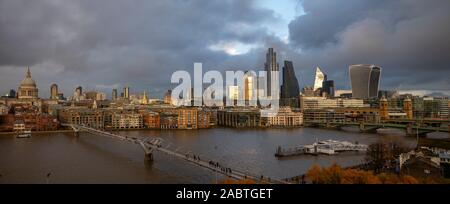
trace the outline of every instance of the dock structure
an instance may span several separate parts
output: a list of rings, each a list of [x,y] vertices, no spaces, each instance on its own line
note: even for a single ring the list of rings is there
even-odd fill
[[[267,184],[289,184],[289,182],[277,179],[275,179],[262,175],[257,175],[247,172],[227,167],[223,165],[218,162],[204,158],[190,152],[185,153],[179,152],[176,150],[172,150],[167,147],[162,147],[163,140],[160,138],[140,138],[124,136],[96,129],[81,125],[65,124],[61,124],[64,126],[70,127],[76,131],[76,132],[83,131],[93,134],[121,140],[136,144],[140,146],[144,152],[146,161],[153,162],[154,159],[153,154],[154,150],[165,154],[182,160],[194,165],[219,173],[233,179],[240,180],[252,180],[258,183]]]
[[[350,151],[354,151],[359,152],[367,150],[368,146],[363,144],[353,143],[345,141],[325,140],[323,141],[318,141],[310,145],[302,145],[295,147],[287,148],[283,148],[279,146],[275,154],[276,157],[283,157],[303,155],[316,155],[321,154],[332,155],[336,154],[340,152]]]

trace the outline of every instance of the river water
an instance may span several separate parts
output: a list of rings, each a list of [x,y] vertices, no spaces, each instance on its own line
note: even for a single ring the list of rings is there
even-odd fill
[[[16,138],[12,135],[0,135],[0,183],[213,183],[224,178],[211,171],[193,165],[161,153],[154,153],[154,163],[145,162],[143,152],[138,145],[86,133],[80,133],[80,137],[76,138],[73,133],[52,133],[50,134],[33,134],[32,138],[22,139]],[[381,139],[397,139],[413,147],[417,139],[404,136],[403,132],[392,130],[387,130],[377,134],[362,134],[354,130],[340,131],[307,128],[285,129],[243,129],[215,128],[202,130],[134,131],[122,131],[118,134],[139,137],[158,137],[163,139],[163,145],[181,152],[190,152],[200,155],[201,160],[208,160],[212,159],[226,166],[249,172],[256,175],[263,175],[278,179],[296,176],[304,173],[314,164],[326,166],[336,163],[342,166],[350,166],[360,164],[364,159],[364,153],[346,153],[330,156],[325,155],[315,156],[307,155],[281,159],[276,158],[274,154],[278,146],[292,146],[313,143],[316,139],[321,140],[331,139],[370,144]]]

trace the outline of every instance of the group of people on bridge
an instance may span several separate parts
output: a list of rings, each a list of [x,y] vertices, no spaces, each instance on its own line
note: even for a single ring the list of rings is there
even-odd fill
[[[209,165],[214,167],[218,169],[221,169],[219,170],[226,173],[230,173],[231,175],[232,171],[231,168],[222,167],[218,162],[210,161],[209,160]]]
[[[194,161],[201,161],[200,158],[200,156],[194,154],[193,157]],[[189,159],[189,154],[186,154],[186,158]]]

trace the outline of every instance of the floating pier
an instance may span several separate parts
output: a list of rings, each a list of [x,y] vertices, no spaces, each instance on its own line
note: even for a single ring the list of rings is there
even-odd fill
[[[279,145],[275,154],[276,157],[285,157],[303,155],[317,155],[319,154],[332,155],[336,154],[340,152],[351,151],[355,151],[359,152],[362,151],[366,151],[368,146],[363,144],[347,142],[348,141],[323,140],[325,141],[318,141],[310,145],[302,145],[295,147],[287,148],[283,148]]]

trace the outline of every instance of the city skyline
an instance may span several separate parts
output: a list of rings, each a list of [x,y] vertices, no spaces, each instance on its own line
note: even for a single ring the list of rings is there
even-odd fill
[[[450,0],[348,0],[344,1],[328,0],[99,0],[0,0],[0,147],[0,184],[176,184],[168,188],[145,189],[141,194],[137,188],[127,199],[148,194],[152,200],[162,198],[166,201],[261,201],[282,198],[304,200],[296,192],[306,193],[316,200],[322,198],[307,191],[313,184],[380,184],[450,184],[450,46]],[[360,195],[364,186],[345,193]],[[402,189],[397,193],[395,187],[384,194],[402,195]],[[210,184],[238,184],[210,188]],[[204,188],[194,188],[194,184],[206,184]],[[23,194],[26,190],[7,188]],[[31,191],[37,195],[51,192]],[[106,196],[114,192],[107,188]],[[103,192],[89,190],[101,196]],[[319,195],[331,194],[320,190]],[[336,201],[340,193],[330,199]],[[122,195],[125,191],[116,189]]]
[[[76,98],[81,95],[82,86],[78,86],[73,89],[73,92],[69,92],[66,96],[63,92],[58,92],[58,84],[54,83],[50,85],[48,94],[43,88],[45,94],[47,94],[50,96],[37,96],[40,98],[61,99],[58,97],[63,97],[72,100]],[[436,96],[440,97],[443,96],[450,97],[450,90],[423,90],[419,89],[415,90],[399,90],[395,89],[390,91],[394,91],[400,94],[410,94],[423,97],[426,96]],[[327,96],[334,96],[334,92],[332,95],[328,95],[328,91],[348,91],[352,92],[352,88],[348,89],[335,89],[334,84],[334,80],[327,80],[327,75],[322,73],[319,67],[316,67],[316,72],[313,85],[307,85],[303,88],[312,87],[317,85],[317,74],[323,75],[325,77],[324,80],[318,80],[329,86],[332,85],[330,90],[321,90],[323,87],[319,87],[320,93],[327,92]],[[130,92],[130,87],[126,85],[122,87],[120,87],[123,91],[119,93],[125,98],[129,98],[131,96],[139,96],[146,95],[147,89]],[[113,100],[118,97],[118,88],[112,88],[110,91],[111,95],[101,89],[89,88],[89,85],[86,92],[95,92],[100,93],[105,95],[105,99],[111,99]],[[31,72],[29,66],[26,69],[26,78],[24,79],[30,78],[33,82],[33,86],[39,90],[37,83],[31,78]],[[20,89],[20,85],[19,88],[15,88],[9,89],[6,93],[1,95],[10,97],[12,92],[19,94],[18,90]],[[378,91],[388,91],[388,90],[378,87],[381,82],[380,75],[377,80],[377,91],[371,91],[374,93],[378,93]],[[153,99],[160,99],[164,100],[166,96],[166,91],[163,96],[153,96]],[[294,69],[292,65],[292,61],[284,61],[290,63],[289,72],[294,72]],[[284,95],[283,94],[283,87],[284,81],[280,85],[280,96]],[[350,75],[348,83],[352,86],[352,80],[351,82],[352,75],[349,68],[349,75]],[[273,52],[273,48],[269,48],[268,54],[272,50]],[[350,68],[354,66],[362,66],[360,65],[350,65]],[[296,78],[297,84],[300,84]],[[355,98],[361,98],[359,95]],[[303,92],[299,91],[298,93],[300,94]],[[283,66],[283,68],[283,73],[285,70]],[[379,97],[377,96],[371,96],[374,97]],[[86,91],[82,92],[85,93]]]
[[[447,37],[450,32],[448,8],[450,3],[446,1],[434,1],[426,4],[421,1],[396,2],[384,1],[376,3],[362,0],[343,3],[330,1],[301,1],[288,0],[277,3],[266,1],[241,1],[199,3],[195,1],[181,3],[168,1],[157,5],[140,1],[124,2],[109,2],[102,13],[92,10],[98,3],[75,1],[64,3],[51,1],[26,3],[6,0],[0,2],[2,14],[0,41],[3,45],[0,51],[0,68],[2,72],[0,88],[2,95],[18,86],[17,81],[22,79],[23,68],[30,66],[36,79],[39,79],[38,88],[42,96],[50,96],[49,86],[54,83],[58,85],[59,91],[70,95],[76,86],[105,92],[110,97],[112,88],[120,89],[130,85],[132,92],[150,91],[150,96],[161,98],[166,90],[172,88],[169,82],[171,72],[180,69],[192,70],[193,62],[204,62],[205,68],[222,70],[239,69],[263,70],[266,49],[272,47],[278,52],[278,61],[291,60],[295,65],[295,72],[301,87],[313,85],[315,67],[320,66],[335,83],[335,89],[351,89],[347,71],[348,65],[361,63],[376,64],[384,68],[380,89],[446,91],[450,85],[448,73],[450,47]],[[118,21],[123,23],[112,23],[110,17],[120,9],[125,14]],[[177,16],[167,16],[167,10],[177,10]],[[149,12],[159,16],[156,20],[149,19]],[[338,12],[334,9],[337,4],[344,9]],[[158,24],[158,32],[151,28]],[[198,12],[187,12],[192,7]],[[203,16],[221,17],[211,19]],[[418,73],[411,77],[410,72]],[[216,11],[211,15],[210,10]]]

